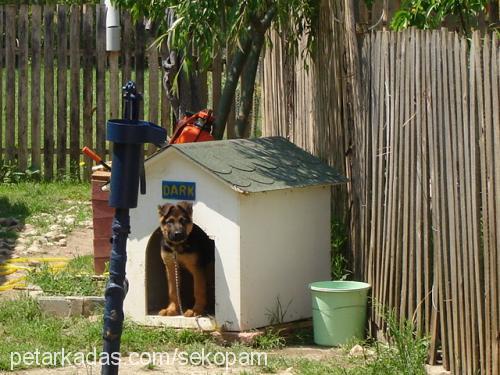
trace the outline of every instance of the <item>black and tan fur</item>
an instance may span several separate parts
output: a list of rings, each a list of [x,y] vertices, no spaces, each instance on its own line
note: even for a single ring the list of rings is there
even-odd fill
[[[189,317],[203,314],[207,305],[207,267],[214,262],[214,245],[204,231],[192,222],[192,203],[186,202],[181,202],[177,204],[166,204],[158,206],[158,210],[162,235],[161,248],[161,256],[166,268],[169,302],[167,307],[161,310],[159,314],[165,316],[179,315],[179,297],[177,293],[175,273],[174,252],[180,268],[184,268],[192,275],[194,287],[194,306],[184,311],[184,316]]]

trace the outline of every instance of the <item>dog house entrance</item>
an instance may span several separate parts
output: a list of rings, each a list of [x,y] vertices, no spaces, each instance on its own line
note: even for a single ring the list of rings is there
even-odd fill
[[[148,242],[146,250],[145,278],[146,290],[146,305],[147,315],[158,315],[159,311],[167,306],[169,302],[168,293],[168,284],[165,266],[161,257],[161,244],[162,234],[160,228],[157,228],[152,234]],[[180,276],[180,299],[184,311],[194,306],[194,300],[193,279],[190,273],[183,268],[179,266]],[[215,282],[213,262],[207,271],[207,303],[206,314],[214,315],[215,310]]]

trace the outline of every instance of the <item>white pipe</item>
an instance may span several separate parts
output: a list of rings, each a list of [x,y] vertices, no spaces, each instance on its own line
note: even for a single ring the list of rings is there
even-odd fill
[[[121,46],[120,45],[121,37],[120,14],[119,9],[113,6],[110,0],[106,0],[104,1],[106,8],[106,51],[120,51]]]

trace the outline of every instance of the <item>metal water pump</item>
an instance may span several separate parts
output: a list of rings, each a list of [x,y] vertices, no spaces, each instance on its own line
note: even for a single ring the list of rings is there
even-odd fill
[[[141,186],[141,193],[145,194],[144,161],[143,147],[147,142],[159,146],[165,144],[166,138],[166,130],[152,123],[138,120],[140,103],[142,96],[138,93],[134,82],[129,81],[123,89],[124,110],[123,119],[107,120],[107,140],[113,143],[113,152],[111,176],[111,186],[109,202],[109,206],[115,208],[115,213],[112,225],[112,248],[109,269],[109,279],[106,287],[103,332],[103,343],[102,375],[111,375],[118,374],[120,351],[120,343],[124,319],[123,304],[128,288],[128,282],[126,278],[126,245],[130,227],[129,209],[137,207],[139,182]]]

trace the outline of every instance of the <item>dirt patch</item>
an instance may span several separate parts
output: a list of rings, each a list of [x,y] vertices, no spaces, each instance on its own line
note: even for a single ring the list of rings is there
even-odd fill
[[[66,246],[43,246],[40,250],[41,255],[55,257],[67,257],[72,258],[78,256],[93,254],[93,237],[92,228],[87,227],[85,228],[78,228],[71,232],[67,237]]]
[[[70,259],[79,256],[93,254],[93,235],[91,225],[83,227],[78,227],[65,236],[64,246],[50,243],[37,246],[31,246],[27,249],[22,245],[25,240],[30,237],[29,232],[21,230],[15,244],[12,244],[11,249],[7,257],[0,257],[0,263],[10,258],[15,262],[16,258],[28,259],[21,263],[12,263],[12,265],[19,265],[26,267],[37,263],[37,260],[31,261],[35,258],[66,258]],[[21,269],[3,277],[1,285],[5,285],[12,281],[12,283],[27,275],[27,269]],[[4,291],[0,291],[0,299],[12,299],[17,297],[23,290],[16,287],[13,289],[9,289]]]
[[[144,365],[124,365],[120,367],[119,375],[166,374],[193,375],[239,374],[246,370],[250,373],[255,372],[251,367],[236,367],[230,368],[226,371],[225,367],[204,367],[167,365],[149,368]],[[25,375],[46,375],[50,374],[69,375],[91,375],[100,374],[101,370],[99,366],[93,366],[81,367],[71,366],[66,368],[52,369],[37,369],[15,372],[12,374]],[[277,374],[289,374],[292,372],[288,372],[284,371],[277,372]]]

